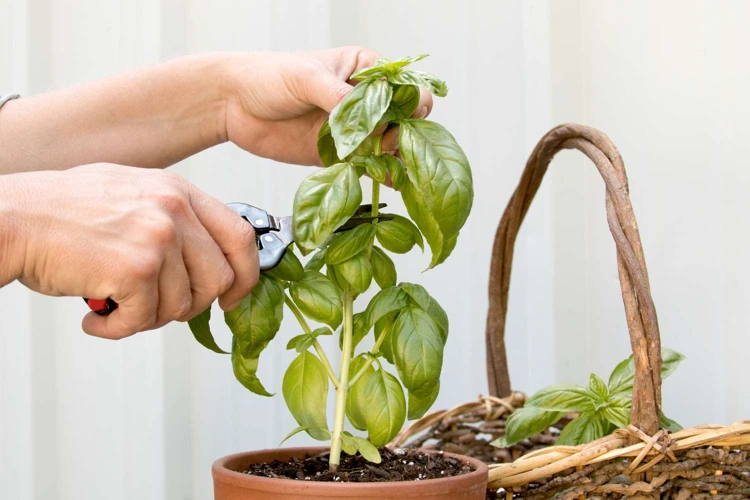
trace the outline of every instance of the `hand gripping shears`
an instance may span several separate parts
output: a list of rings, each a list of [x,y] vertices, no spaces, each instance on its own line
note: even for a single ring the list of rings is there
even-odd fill
[[[287,249],[294,241],[292,216],[275,217],[263,209],[244,203],[229,203],[228,207],[252,225],[254,229],[261,271],[273,269],[282,261]],[[371,216],[372,205],[361,205],[352,217],[336,230],[337,233],[349,230],[362,224],[370,223],[376,219],[380,221],[393,220],[392,216],[385,215]],[[112,298],[102,299],[92,299],[84,298],[90,309],[100,315],[105,316],[117,309],[118,305]],[[381,203],[378,208],[385,208],[387,204]]]

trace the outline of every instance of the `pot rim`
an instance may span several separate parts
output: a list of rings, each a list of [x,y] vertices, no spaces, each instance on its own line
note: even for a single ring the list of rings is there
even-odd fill
[[[413,481],[355,482],[333,482],[305,481],[290,479],[271,478],[246,474],[227,468],[224,464],[239,458],[257,454],[272,454],[282,451],[287,454],[319,454],[331,449],[327,447],[293,447],[291,448],[274,448],[236,453],[222,457],[215,461],[212,466],[212,475],[214,480],[233,485],[240,486],[252,482],[254,487],[258,489],[298,488],[302,486],[311,493],[318,489],[328,489],[333,485],[342,492],[352,491],[352,492],[373,490],[396,487],[413,489],[421,491],[425,488],[451,488],[464,483],[470,484],[482,480],[487,481],[488,475],[488,466],[483,462],[472,457],[446,452],[442,452],[443,456],[460,460],[471,465],[475,470],[467,474],[442,478]],[[440,454],[439,450],[425,450],[419,449],[424,454]]]

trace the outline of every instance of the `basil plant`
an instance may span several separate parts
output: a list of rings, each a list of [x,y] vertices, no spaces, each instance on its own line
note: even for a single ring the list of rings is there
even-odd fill
[[[630,421],[635,370],[634,359],[632,355],[616,366],[606,384],[597,374],[591,374],[588,387],[571,384],[561,384],[549,386],[540,390],[528,399],[522,408],[515,410],[506,420],[506,435],[492,442],[492,445],[502,448],[507,448],[545,430],[559,421],[571,411],[579,414],[564,427],[555,444],[574,446],[591,442],[610,434],[616,429],[627,427]],[[668,349],[662,349],[663,363],[661,373],[663,380],[673,373],[685,358],[681,353]],[[661,414],[661,426],[671,432],[678,432],[682,428],[675,422]]]
[[[286,348],[299,353],[283,375],[282,392],[287,405],[299,426],[286,437],[305,431],[316,440],[331,441],[330,467],[336,471],[342,451],[379,463],[378,447],[384,446],[400,431],[406,419],[421,418],[438,397],[444,348],[450,327],[446,312],[420,284],[398,282],[396,266],[389,254],[404,254],[427,241],[432,254],[429,269],[445,261],[452,252],[473,204],[473,180],[468,160],[451,133],[433,121],[412,118],[420,99],[420,87],[440,97],[447,95],[447,85],[432,75],[409,67],[425,55],[392,61],[380,58],[375,65],[350,76],[359,82],[321,127],[318,139],[319,156],[326,168],[315,171],[297,188],[293,210],[294,246],[300,256],[311,256],[304,265],[290,246],[279,266],[262,274],[256,288],[235,310],[225,313],[225,321],[233,333],[231,357],[235,376],[247,389],[259,395],[270,396],[256,374],[261,353],[278,332],[286,308],[299,324],[300,334],[289,340]],[[380,185],[388,183],[400,193],[409,216],[379,213]],[[371,188],[373,221],[339,233],[334,232],[355,214],[363,201],[363,188]],[[223,352],[215,343],[208,327],[209,309],[189,323],[198,342],[216,352]],[[336,372],[320,343],[320,337],[337,333],[342,362]],[[399,156],[382,153],[383,135],[372,132],[399,128]],[[363,309],[355,313],[355,300],[374,284],[380,289]],[[336,391],[335,413],[331,424],[325,407],[330,386]],[[372,332],[374,347],[357,353],[358,344]],[[368,437],[357,437],[344,430],[345,419]]]

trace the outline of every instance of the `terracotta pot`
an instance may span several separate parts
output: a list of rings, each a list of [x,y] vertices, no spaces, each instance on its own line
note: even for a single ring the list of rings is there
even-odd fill
[[[476,470],[468,474],[453,477],[420,481],[369,483],[343,483],[319,482],[269,478],[250,475],[235,471],[244,470],[252,463],[269,462],[275,459],[282,461],[319,454],[328,449],[323,447],[297,448],[274,449],[242,453],[227,456],[215,461],[212,468],[215,500],[298,500],[327,498],[341,500],[380,500],[418,498],[422,500],[485,500],[488,477],[488,468],[483,462],[469,457],[447,453],[443,455],[471,464]]]

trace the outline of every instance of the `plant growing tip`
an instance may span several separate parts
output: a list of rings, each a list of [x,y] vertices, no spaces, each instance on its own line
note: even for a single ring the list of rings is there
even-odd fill
[[[427,54],[396,60],[378,59],[375,65],[350,76],[361,83],[335,108],[318,133],[318,151],[325,168],[312,173],[298,188],[294,200],[293,223],[295,243],[302,255],[313,254],[304,266],[290,248],[279,266],[262,274],[256,289],[235,309],[224,316],[233,334],[232,361],[236,378],[253,393],[270,396],[256,375],[260,354],[280,329],[285,304],[299,323],[302,332],[288,340],[287,348],[298,353],[283,377],[282,391],[286,404],[299,425],[281,441],[303,432],[320,441],[331,440],[330,467],[336,471],[341,453],[360,454],[372,463],[381,461],[377,448],[386,445],[399,431],[407,419],[421,418],[437,398],[449,324],[447,315],[435,299],[419,284],[398,283],[396,265],[389,254],[405,254],[426,241],[432,253],[429,269],[448,259],[473,206],[473,180],[468,160],[453,136],[443,126],[427,120],[411,118],[419,104],[421,87],[440,97],[447,95],[447,85],[431,74],[412,69],[410,65],[425,58]],[[363,201],[361,179],[366,172],[371,180],[373,222],[342,233],[334,232],[353,216]],[[388,214],[389,220],[377,221],[380,186],[388,179],[401,196],[409,216]],[[208,326],[210,310],[189,322],[199,343],[216,352],[222,352],[213,339]],[[340,367],[336,373],[318,338],[339,329]],[[399,156],[382,153],[382,136],[372,136],[372,131],[399,127]],[[354,300],[371,288],[373,281],[380,289],[361,312],[354,313]],[[332,425],[329,429],[326,407],[329,383],[337,393]],[[357,346],[372,331],[374,347],[356,355]],[[347,418],[354,428],[367,433],[367,440],[343,430]],[[308,320],[327,326],[311,329]],[[393,366],[387,369],[381,359]]]

